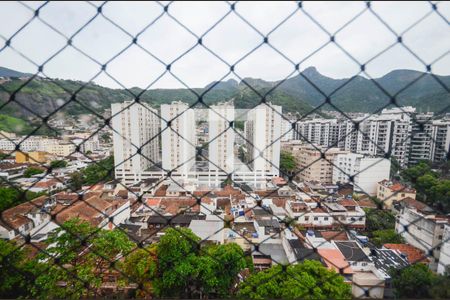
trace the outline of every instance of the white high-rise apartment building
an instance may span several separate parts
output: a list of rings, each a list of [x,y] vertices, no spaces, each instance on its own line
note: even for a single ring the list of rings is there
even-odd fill
[[[181,102],[173,102],[170,104],[165,104],[161,105],[162,155],[162,167],[167,171],[172,171],[182,176],[186,177],[195,163],[196,150],[195,148],[196,142],[195,117],[195,113],[193,109],[189,108],[188,104]],[[171,122],[169,128],[167,122]]]
[[[260,104],[248,112],[245,126],[247,145],[247,153],[250,164],[249,164],[255,174],[264,176],[266,175],[279,176],[280,151],[281,121],[282,108],[283,107],[269,104]]]
[[[322,146],[329,147],[336,147],[337,145],[339,133],[339,122],[335,119],[314,119],[302,121],[297,123],[296,126],[295,138],[299,140],[303,140],[309,143]]]
[[[415,109],[411,107],[404,107],[402,108],[384,109],[381,114],[368,116],[366,115],[351,120],[345,119],[327,119],[319,118],[299,122],[295,125],[299,133],[296,135],[296,139],[302,140],[313,143],[317,145],[328,147],[337,146],[343,150],[364,154],[382,156],[390,152],[392,156],[396,158],[400,165],[407,166],[409,156],[412,125],[410,114],[414,113]],[[355,123],[359,124],[357,131]]]
[[[211,107],[208,111],[208,120],[209,124],[208,139],[209,145],[208,149],[209,157],[209,169],[212,170],[225,171],[226,173],[230,173],[234,171],[234,146],[235,132],[230,126],[230,122],[233,122],[235,117],[234,105],[229,103],[222,103]]]
[[[333,175],[332,180],[333,184],[340,183],[351,183],[350,176],[353,176],[353,183],[355,192],[365,193],[371,195],[376,195],[377,191],[377,183],[383,180],[389,179],[391,162],[387,159],[378,157],[367,157],[362,154],[350,153],[339,154],[334,157],[333,165]]]
[[[434,161],[440,161],[444,160],[448,157],[450,149],[450,120],[434,120],[432,123],[432,130],[431,153],[431,159]]]
[[[111,105],[113,134],[114,156],[115,170],[117,178],[128,178],[133,177],[134,182],[141,179],[141,174],[160,161],[159,156],[159,124],[160,120],[157,110],[152,108],[148,105],[131,101],[126,101],[122,103],[115,103]]]
[[[281,142],[287,142],[294,139],[295,129],[294,131],[292,126],[293,122],[296,122],[288,119],[282,118],[281,123]]]

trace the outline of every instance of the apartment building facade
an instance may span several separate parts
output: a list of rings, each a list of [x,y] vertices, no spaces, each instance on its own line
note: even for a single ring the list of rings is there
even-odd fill
[[[281,119],[282,107],[280,106],[269,104],[260,104],[248,112],[245,124],[245,131],[247,143],[247,159],[252,170],[256,174],[263,176],[267,175],[272,176],[279,176],[280,150],[281,128]]]
[[[160,119],[157,111],[146,104],[138,103],[131,101],[126,101],[122,103],[115,103],[111,105],[112,116],[112,125],[114,129],[113,136],[115,173],[117,177],[134,181],[140,181],[143,172],[149,169],[160,161],[159,152],[159,125]]]
[[[299,171],[298,176],[300,180],[307,181],[315,181],[327,184],[331,184],[333,181],[333,162],[336,156],[342,154],[348,154],[348,151],[341,150],[338,148],[328,148],[306,144],[305,145],[299,146],[297,151],[293,152],[293,153],[297,160],[297,168]],[[323,152],[324,158],[321,156]]]
[[[167,172],[173,172],[183,177],[187,177],[189,172],[195,164],[196,150],[195,113],[193,109],[186,103],[180,102],[173,102],[170,104],[165,104],[161,105],[161,131],[162,149],[163,153],[162,158],[162,168]]]
[[[235,115],[234,105],[230,103],[224,103],[217,105],[213,105],[208,111],[208,121],[209,125],[208,140],[209,169],[222,173],[231,173],[234,169],[234,146],[235,134],[234,130],[229,124],[233,124]]]
[[[334,157],[332,176],[333,174],[332,184],[343,183],[353,183],[355,192],[367,194],[373,196],[377,194],[377,188],[378,182],[389,178],[391,161],[387,159],[378,157],[370,157],[362,154],[350,153],[338,154]]]
[[[410,205],[405,205],[397,217],[395,228],[396,232],[402,236],[405,239],[406,243],[425,251],[426,255],[433,258],[433,260],[430,264],[430,268],[435,271],[437,271],[444,239],[444,232],[445,226],[449,224],[448,216],[440,216]]]

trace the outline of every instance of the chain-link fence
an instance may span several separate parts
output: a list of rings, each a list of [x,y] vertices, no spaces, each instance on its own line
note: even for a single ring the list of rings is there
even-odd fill
[[[394,4],[365,2],[326,4],[303,3],[151,3],[77,2],[72,9],[68,3],[40,2],[1,3],[5,23],[0,31],[0,65],[11,67],[10,60],[33,71],[25,74],[0,67],[0,201],[1,265],[0,293],[2,297],[76,298],[89,297],[276,298],[316,298],[449,297],[447,268],[450,263],[449,221],[450,185],[449,173],[450,115],[449,76],[436,75],[447,72],[449,4],[438,2]],[[343,70],[346,79],[330,79],[309,66],[316,62]],[[384,76],[373,76],[380,71],[408,68],[422,71],[395,70]],[[248,76],[273,78],[273,73],[279,77],[270,82]],[[59,75],[67,78],[84,77],[83,81],[56,79]],[[212,82],[201,89],[197,84],[206,78]],[[431,21],[432,30],[420,28]],[[236,32],[226,30],[239,22]]]

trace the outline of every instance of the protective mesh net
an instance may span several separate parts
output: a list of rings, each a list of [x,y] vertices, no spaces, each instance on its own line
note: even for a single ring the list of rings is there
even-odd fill
[[[134,31],[107,9],[115,3],[101,2],[76,3],[84,6],[85,20],[73,31],[54,24],[46,14],[56,3],[20,2],[15,5],[31,14],[27,21],[4,25],[8,30],[0,30],[1,54],[16,55],[35,69],[34,73],[0,78],[0,114],[4,115],[1,137],[4,176],[0,176],[4,203],[12,193],[16,199],[14,205],[5,204],[1,217],[2,239],[12,240],[1,256],[1,274],[16,274],[11,284],[31,292],[25,297],[89,297],[111,295],[146,297],[161,296],[202,297],[222,297],[239,291],[239,283],[255,272],[277,265],[283,266],[264,280],[246,283],[246,288],[255,291],[277,277],[293,280],[304,286],[306,279],[288,267],[312,259],[335,271],[329,281],[341,276],[351,286],[355,297],[376,297],[381,289],[391,289],[388,267],[399,269],[426,262],[434,271],[446,267],[444,256],[450,253],[447,228],[448,192],[433,191],[442,199],[428,205],[411,199],[420,189],[427,183],[417,182],[421,174],[400,171],[418,165],[421,160],[432,160],[443,174],[449,154],[449,78],[433,74],[448,60],[448,4],[429,2],[401,30],[371,2],[363,3],[338,26],[331,26],[323,17],[318,19],[313,3],[292,3],[288,12],[263,31],[246,13],[258,4],[224,2],[222,11],[212,23],[199,29],[199,23],[187,23],[177,11],[177,3],[153,3],[144,26]],[[423,71],[403,79],[401,85],[372,77],[368,69],[383,64],[393,48],[410,57]],[[339,64],[356,70],[353,76],[335,81],[331,87],[306,66],[327,48],[332,47]],[[130,88],[129,79],[115,71],[114,66],[135,51],[151,59],[153,75],[143,80],[145,88]],[[270,56],[260,63],[272,67],[281,64],[288,66],[282,79],[264,86],[239,71],[258,51],[270,51]],[[444,51],[433,56],[412,46],[405,37],[414,30],[420,39],[420,26],[431,19],[442,27]],[[88,78],[82,82],[60,80],[46,74],[56,64],[65,64],[58,57],[67,52],[93,66]],[[203,89],[194,87],[190,78],[199,71],[183,62],[196,50],[213,59],[223,72]],[[246,40],[236,37],[236,43],[245,43],[245,52],[226,56],[211,40],[219,40],[229,22],[240,22],[242,30],[251,32],[253,37]],[[303,50],[289,51],[277,41],[277,34],[299,19],[318,34],[310,40],[301,40],[302,28],[291,32],[292,41],[299,37]],[[425,89],[424,82],[439,92],[433,114],[420,114],[410,108],[414,95]],[[302,102],[287,103],[284,93],[295,75],[315,98],[315,105],[301,108]],[[385,33],[387,43],[381,47],[371,39],[369,27],[365,36],[345,37],[345,30],[368,18]],[[350,108],[343,99],[353,97],[347,92],[362,79],[369,80],[371,88],[366,94],[377,94],[378,100],[361,101],[360,108]],[[55,35],[59,43],[49,48],[33,44],[23,45],[24,31]],[[103,47],[116,38],[125,40],[110,57],[85,45],[84,39],[92,33]],[[7,133],[10,119],[17,111],[30,122],[25,133],[15,137]],[[159,95],[155,87],[166,76],[185,90],[176,96]],[[384,182],[384,189],[372,184],[370,192],[364,179],[387,169],[398,183]],[[244,96],[234,98],[217,92],[229,78],[235,78]],[[80,116],[79,122],[86,130],[75,139],[62,139],[61,132],[69,133],[72,115]],[[92,82],[105,80],[121,89],[112,99]],[[349,151],[370,155],[366,163],[353,170],[350,165]],[[379,244],[383,239],[373,235],[376,229],[393,229],[397,242]],[[234,243],[244,249],[229,256],[208,245]],[[301,293],[280,296],[293,298],[318,297],[313,290],[325,283],[319,281]],[[15,261],[25,253],[37,263],[36,270],[30,270]],[[358,51],[358,43],[373,43],[376,50],[367,58]],[[56,158],[52,163],[39,155],[44,139]],[[167,282],[181,280],[189,287],[180,288],[176,282],[158,287],[153,278],[162,275]],[[191,41],[187,47],[174,51],[170,39]],[[363,275],[384,268],[384,273],[366,284]],[[91,30],[94,22],[103,22],[108,29],[99,35]],[[44,99],[27,96],[44,85]],[[231,277],[225,288],[208,280]],[[169,230],[179,241],[163,241],[163,233]],[[100,105],[92,97],[93,93],[108,100],[107,107]],[[191,14],[202,14],[199,3],[191,4]],[[43,60],[33,53],[51,48]],[[242,259],[253,262],[253,271],[242,266]],[[177,28],[164,37],[168,21]],[[167,42],[165,50],[155,48],[153,44]],[[101,145],[108,147],[111,153],[99,154]],[[185,274],[188,263],[197,273]],[[285,165],[292,152],[294,162],[292,166]],[[189,226],[200,238],[183,229]],[[173,255],[169,245],[178,247]],[[263,13],[270,19],[270,8]],[[349,161],[338,161],[339,154]],[[51,290],[65,290],[53,295]],[[193,255],[201,260],[190,261]]]

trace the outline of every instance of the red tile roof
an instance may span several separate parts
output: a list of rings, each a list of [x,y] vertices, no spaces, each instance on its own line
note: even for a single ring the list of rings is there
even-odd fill
[[[334,270],[339,274],[341,269],[344,274],[352,274],[354,273],[348,262],[346,260],[343,254],[337,249],[317,249],[318,253],[323,259],[328,269],[333,270]]]
[[[388,249],[397,250],[406,255],[409,263],[413,264],[418,262],[427,263],[429,262],[427,257],[425,255],[424,251],[421,250],[411,245],[407,244],[384,244],[383,247]]]
[[[321,236],[328,241],[335,240],[339,241],[343,241],[348,240],[348,237],[345,231],[320,231]]]

